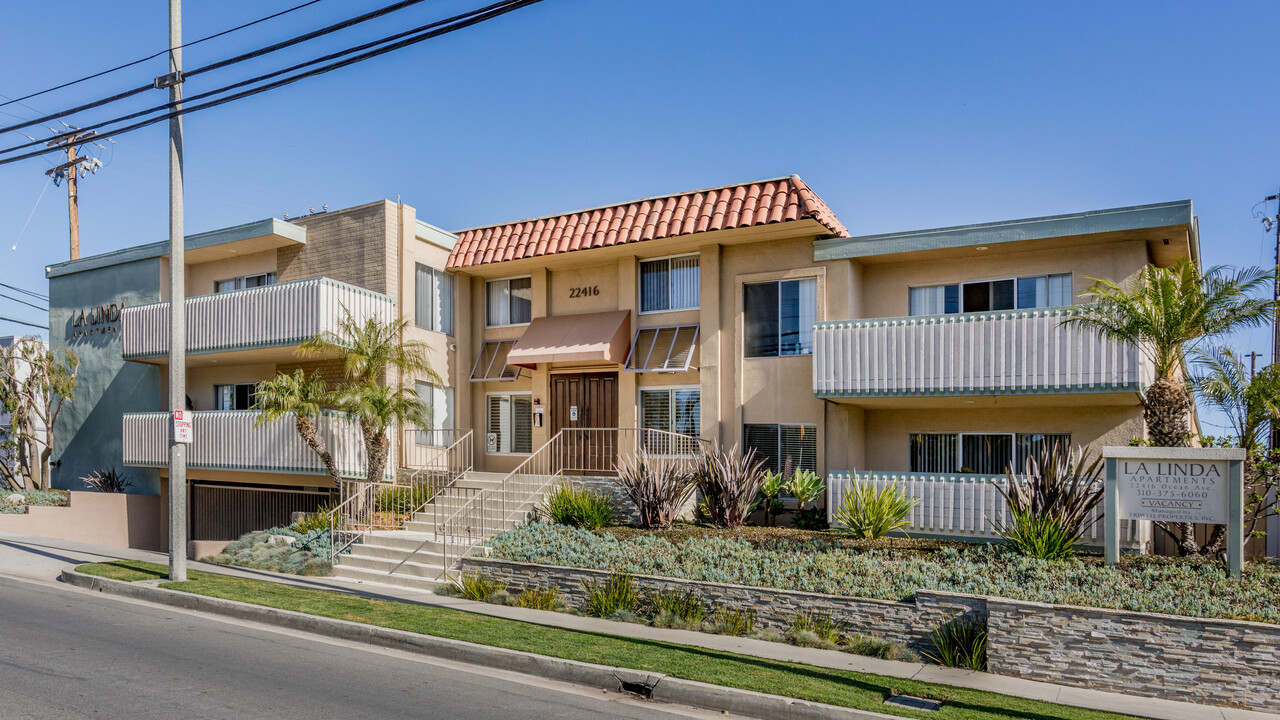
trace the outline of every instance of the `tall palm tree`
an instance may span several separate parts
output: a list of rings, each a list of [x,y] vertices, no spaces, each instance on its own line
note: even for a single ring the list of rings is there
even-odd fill
[[[1143,398],[1144,417],[1151,442],[1158,447],[1180,447],[1189,444],[1188,415],[1192,405],[1187,383],[1186,354],[1204,340],[1244,328],[1261,326],[1270,320],[1274,302],[1258,292],[1273,279],[1270,272],[1260,268],[1234,269],[1218,266],[1201,273],[1193,261],[1185,257],[1166,268],[1145,266],[1132,285],[1125,287],[1111,280],[1097,279],[1084,297],[1092,301],[1083,305],[1063,323],[1078,324],[1114,340],[1137,345],[1153,363],[1156,377]],[[1203,549],[1196,544],[1191,523],[1179,523],[1179,550],[1182,555],[1201,555]]]
[[[1247,467],[1253,460],[1252,452],[1263,447],[1270,427],[1280,419],[1280,366],[1272,365],[1252,375],[1243,357],[1234,348],[1222,347],[1192,353],[1193,366],[1196,372],[1192,380],[1192,389],[1204,402],[1220,411],[1228,419],[1239,446],[1251,452],[1246,459]],[[1246,467],[1246,482],[1256,479],[1256,467],[1251,478],[1250,468]]]
[[[256,428],[278,420],[287,414],[294,417],[296,430],[308,448],[317,454],[334,481],[335,487],[340,485],[341,480],[338,468],[331,453],[319,435],[315,418],[320,415],[324,406],[331,403],[331,395],[323,378],[318,372],[308,375],[301,369],[296,369],[292,375],[281,373],[270,380],[259,383],[253,408],[261,412],[255,422]]]
[[[400,378],[424,378],[438,386],[444,383],[426,360],[427,345],[419,341],[402,339],[409,323],[406,319],[382,321],[375,317],[359,320],[346,308],[336,331],[326,331],[304,342],[298,352],[303,356],[336,355],[342,358],[345,380],[334,392],[335,404],[352,415],[360,423],[366,450],[366,480],[379,481],[386,467],[390,446],[386,431],[396,423],[411,422],[423,428],[430,426],[430,412],[409,388],[389,388],[389,375],[395,374]]]

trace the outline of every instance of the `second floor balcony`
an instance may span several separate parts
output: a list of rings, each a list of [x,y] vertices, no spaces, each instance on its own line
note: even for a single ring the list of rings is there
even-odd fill
[[[854,320],[817,323],[814,332],[813,387],[817,397],[855,402],[889,398],[994,395],[1057,395],[1086,393],[1135,394],[1151,382],[1151,365],[1134,346],[1108,340],[1081,326],[1061,324],[1073,311],[1069,308],[1047,309]]]
[[[348,310],[359,320],[376,316],[387,322],[394,317],[394,302],[389,296],[323,277],[185,299],[187,352],[191,354],[209,354],[294,346],[324,331],[334,331]],[[127,308],[122,311],[120,325],[123,358],[128,360],[159,361],[166,357],[169,349],[169,301]]]

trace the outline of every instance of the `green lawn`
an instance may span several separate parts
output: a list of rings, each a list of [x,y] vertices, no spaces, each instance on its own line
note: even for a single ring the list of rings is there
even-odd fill
[[[973,690],[771,660],[687,646],[561,629],[443,608],[372,599],[217,574],[192,572],[187,582],[162,584],[165,588],[316,615],[573,660],[664,673],[678,678],[909,717],[927,717],[942,720],[1116,720],[1129,716],[1067,707]],[[166,577],[167,567],[148,563],[125,561],[81,566],[78,572],[130,581]],[[943,700],[945,704],[941,711],[924,713],[883,705],[891,691]]]

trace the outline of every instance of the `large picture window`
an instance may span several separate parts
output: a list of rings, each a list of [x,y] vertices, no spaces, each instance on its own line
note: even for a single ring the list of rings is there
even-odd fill
[[[517,325],[531,323],[532,289],[531,278],[524,277],[489,281],[486,283],[487,307],[487,326]]]
[[[967,473],[989,475],[1004,475],[1011,463],[1020,472],[1029,458],[1037,458],[1044,447],[1056,445],[1064,450],[1070,449],[1071,434],[1017,433],[914,433],[910,435],[910,471],[925,473]]]
[[[416,269],[415,323],[418,327],[451,335],[453,322],[453,276],[443,271],[428,266],[417,264]]]
[[[454,388],[423,382],[416,382],[416,389],[419,401],[429,411],[430,423],[428,427],[420,428],[415,439],[418,445],[437,447],[445,447],[451,444],[453,440],[451,431],[454,427]]]
[[[488,395],[486,449],[486,453],[513,453],[526,454],[532,452],[532,405],[531,396],[527,394]]]
[[[220,384],[214,385],[214,399],[215,409],[220,411],[247,410],[251,409],[256,401],[257,383],[237,383],[235,384]]]
[[[1073,304],[1072,275],[1067,273],[909,288],[909,314],[913,316],[993,311],[1067,306]]]
[[[700,281],[699,258],[696,254],[640,262],[640,312],[657,312],[698,308],[700,300]]]
[[[811,355],[813,346],[813,326],[816,321],[817,301],[817,283],[815,278],[744,284],[744,357],[767,357]]]
[[[792,468],[817,471],[817,426],[810,424],[765,424],[753,423],[744,425],[744,451],[752,449],[756,450],[756,459],[764,461],[764,468],[773,472],[781,472],[790,459]]]

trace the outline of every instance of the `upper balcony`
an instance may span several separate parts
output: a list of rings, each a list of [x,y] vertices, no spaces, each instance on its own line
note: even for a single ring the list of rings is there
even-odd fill
[[[315,475],[329,477],[320,459],[303,441],[296,430],[292,415],[258,426],[259,411],[193,411],[193,442],[187,449],[187,468],[199,470],[220,470]],[[123,420],[123,463],[127,466],[164,468],[169,464],[169,413],[164,412],[124,413]],[[326,412],[315,419],[319,436],[333,456],[342,478],[363,478],[366,470],[364,444],[359,425],[340,413]],[[391,478],[393,469],[389,467],[383,480]]]
[[[187,352],[194,355],[293,347],[324,331],[335,331],[348,309],[358,321],[373,316],[386,321],[393,319],[394,301],[389,296],[323,277],[185,299]],[[163,362],[167,357],[169,346],[169,302],[125,308],[121,313],[120,327],[123,357],[128,360]]]
[[[1069,308],[853,320],[817,323],[814,333],[813,387],[817,397],[866,405],[887,405],[901,398],[1093,394],[1099,402],[1129,402],[1151,382],[1152,368],[1136,347],[1108,340],[1081,326],[1061,324],[1073,311]]]

